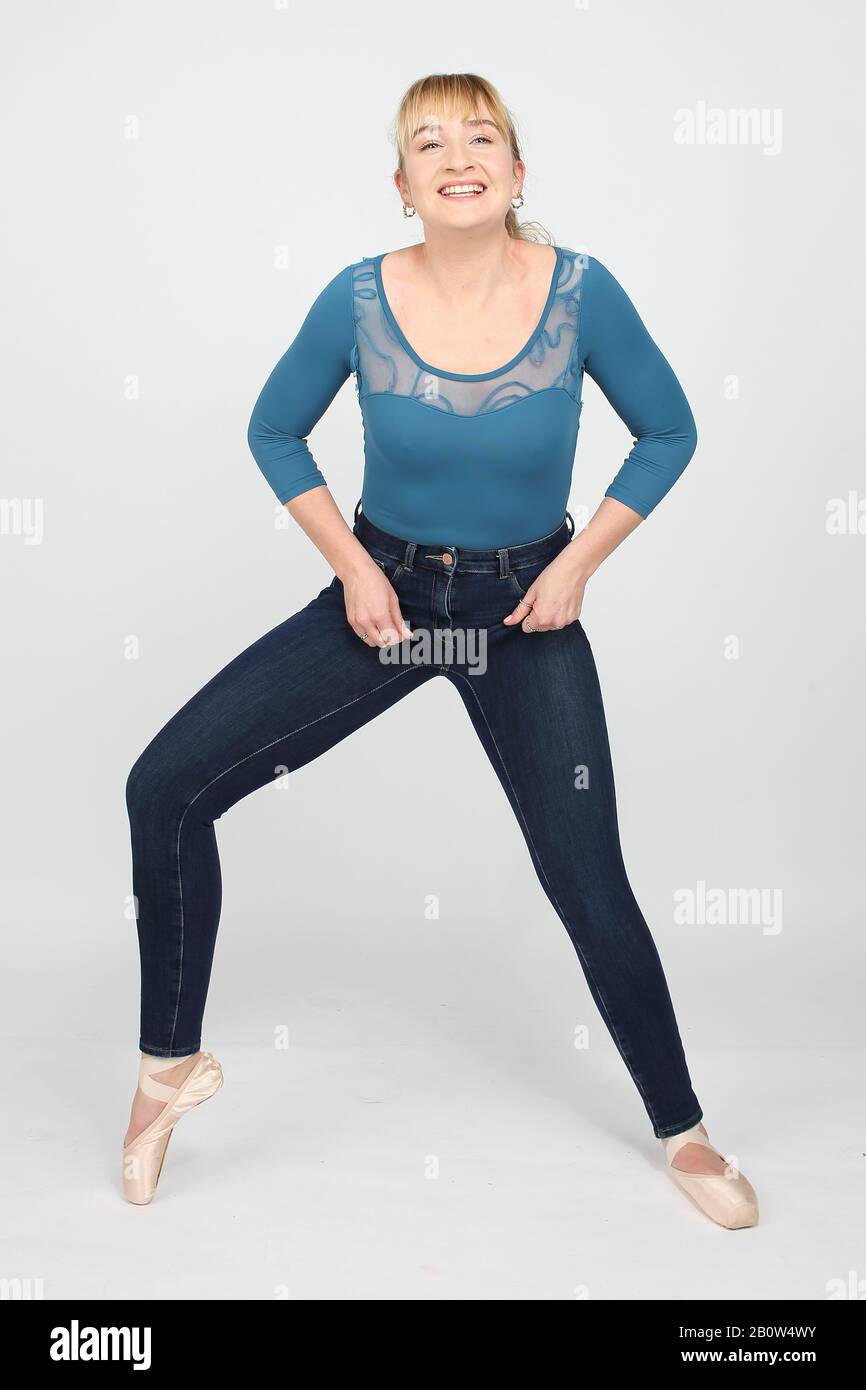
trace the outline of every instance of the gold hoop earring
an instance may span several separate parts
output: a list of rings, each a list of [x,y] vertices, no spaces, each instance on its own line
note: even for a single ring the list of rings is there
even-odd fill
[[[415,215],[415,209],[413,205],[402,203],[403,211],[403,217],[410,217]]]
[[[518,195],[519,201],[515,201],[514,197],[511,200],[511,204],[512,208],[516,210],[523,206],[524,202],[522,191]]]

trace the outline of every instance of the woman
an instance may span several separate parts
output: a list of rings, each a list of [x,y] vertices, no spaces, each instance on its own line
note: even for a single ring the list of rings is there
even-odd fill
[[[421,216],[426,239],[415,246],[354,261],[329,280],[260,393],[247,431],[251,451],[274,492],[335,571],[335,578],[309,604],[236,657],[175,715],[138,758],[127,785],[142,974],[139,1084],[124,1145],[125,1194],[141,1204],[153,1196],[169,1137],[180,1116],[223,1084],[219,1063],[198,1049],[220,908],[220,873],[213,821],[243,796],[308,762],[436,675],[454,684],[515,812],[541,884],[574,944],[593,997],[637,1088],[676,1181],[712,1219],[729,1229],[756,1224],[758,1207],[750,1183],[709,1146],[656,947],[628,882],[619,843],[613,779],[601,693],[580,615],[586,583],[601,563],[662,499],[686,466],[696,446],[695,422],[679,383],[618,282],[596,258],[530,240],[515,219],[525,172],[511,119],[494,87],[474,74],[425,77],[407,89],[397,120],[398,167],[394,176],[406,216]],[[588,526],[576,536],[567,510],[584,372],[593,377],[636,441]],[[364,425],[365,482],[352,529],[343,521],[305,439],[350,373],[354,373]]]

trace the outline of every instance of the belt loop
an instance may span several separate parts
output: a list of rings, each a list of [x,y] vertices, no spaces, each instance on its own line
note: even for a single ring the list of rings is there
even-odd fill
[[[361,499],[359,498],[354,511],[354,521],[357,522],[359,513],[361,510]]]
[[[567,522],[570,522],[570,528],[569,526],[570,535],[573,536],[575,531],[575,525],[574,520],[569,511],[566,511],[566,518]]]
[[[500,579],[508,576],[509,570],[509,561],[508,548],[498,548],[499,568]]]
[[[407,542],[403,563],[404,567],[410,571],[413,567],[414,556],[417,548],[417,543],[413,542]]]

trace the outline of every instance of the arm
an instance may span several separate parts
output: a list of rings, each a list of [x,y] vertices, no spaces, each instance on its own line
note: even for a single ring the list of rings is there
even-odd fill
[[[594,258],[590,257],[581,311],[580,348],[581,363],[633,435],[636,441],[605,495],[622,502],[645,519],[680,477],[696,449],[697,435],[695,422],[687,399],[669,363],[654,342],[627,294],[608,270]]]
[[[581,302],[578,350],[580,365],[595,382],[633,435],[635,443],[587,526],[578,533],[526,594],[535,611],[527,617],[527,604],[519,604],[506,622],[530,622],[535,632],[568,625],[580,615],[586,582],[618,545],[644,520],[679,478],[696,449],[697,428],[688,401],[670,365],[652,339],[627,294],[602,263],[589,256]]]
[[[631,432],[635,442],[588,525],[572,541],[567,551],[575,572],[589,578],[608,555],[646,518],[679,478],[694,453],[697,442],[696,425],[689,403],[670,365],[653,340],[629,297],[608,269],[594,257],[589,257],[581,306],[579,356],[581,364]]]
[[[353,336],[349,266],[338,273],[323,289],[309,310],[295,339],[274,367],[255,403],[247,432],[248,444],[257,464],[280,502],[285,503],[313,488],[327,485],[305,440],[350,374]]]
[[[347,266],[329,281],[310,308],[295,339],[272,370],[254,406],[247,433],[249,448],[273,491],[334,570],[344,587],[347,615],[359,636],[366,631],[368,645],[385,646],[404,626],[396,594],[342,516],[310,450],[306,439],[352,371],[354,341],[351,266]]]

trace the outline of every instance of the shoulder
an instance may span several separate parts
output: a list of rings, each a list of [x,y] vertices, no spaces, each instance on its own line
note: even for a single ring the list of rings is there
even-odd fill
[[[580,279],[584,289],[591,283],[610,282],[614,279],[606,264],[584,247],[562,247],[563,257],[573,268],[574,277]]]
[[[325,280],[319,279],[319,288],[315,295],[314,306],[322,312],[338,309],[347,302],[351,285],[354,266],[349,264],[342,266]]]
[[[595,255],[589,252],[585,246],[572,247],[561,245],[559,249],[562,253],[563,260],[570,262],[581,275],[585,281],[592,280],[606,280],[614,278],[606,264]]]
[[[335,348],[348,355],[354,330],[353,311],[353,264],[340,265],[324,282],[319,278],[319,287],[307,301],[308,307],[302,330],[309,346],[329,351]]]
[[[406,247],[400,247],[382,251],[378,254],[364,257],[360,263],[360,270],[356,272],[356,277],[375,276],[375,266],[378,262],[379,272],[387,297],[397,299],[404,293],[413,293],[423,286],[423,270],[420,245],[416,244]]]
[[[580,328],[583,358],[594,357],[602,350],[621,355],[632,348],[640,348],[648,336],[648,330],[632,298],[606,263],[596,256],[586,253],[583,258]]]
[[[574,253],[580,264],[581,285],[585,308],[598,314],[614,310],[618,307],[631,306],[631,302],[623,286],[604,261],[595,255],[585,251]]]
[[[323,292],[333,289],[338,289],[345,286],[351,282],[352,276],[355,269],[362,262],[353,262],[341,266],[325,283]]]
[[[383,262],[387,260],[389,269],[402,274],[417,269],[420,263],[420,243],[415,245],[386,249],[374,255],[363,256],[358,264],[371,264],[376,261]]]
[[[324,282],[319,281],[320,287],[313,300],[309,312],[318,322],[335,330],[341,328],[347,319],[351,324],[353,317],[353,301],[365,277],[364,271],[369,272],[369,277],[372,281],[372,268],[369,264],[369,257],[342,265]]]
[[[558,248],[561,254],[562,264],[559,284],[578,289],[584,294],[590,284],[614,279],[606,266],[583,246],[578,245],[574,247],[560,244]]]

